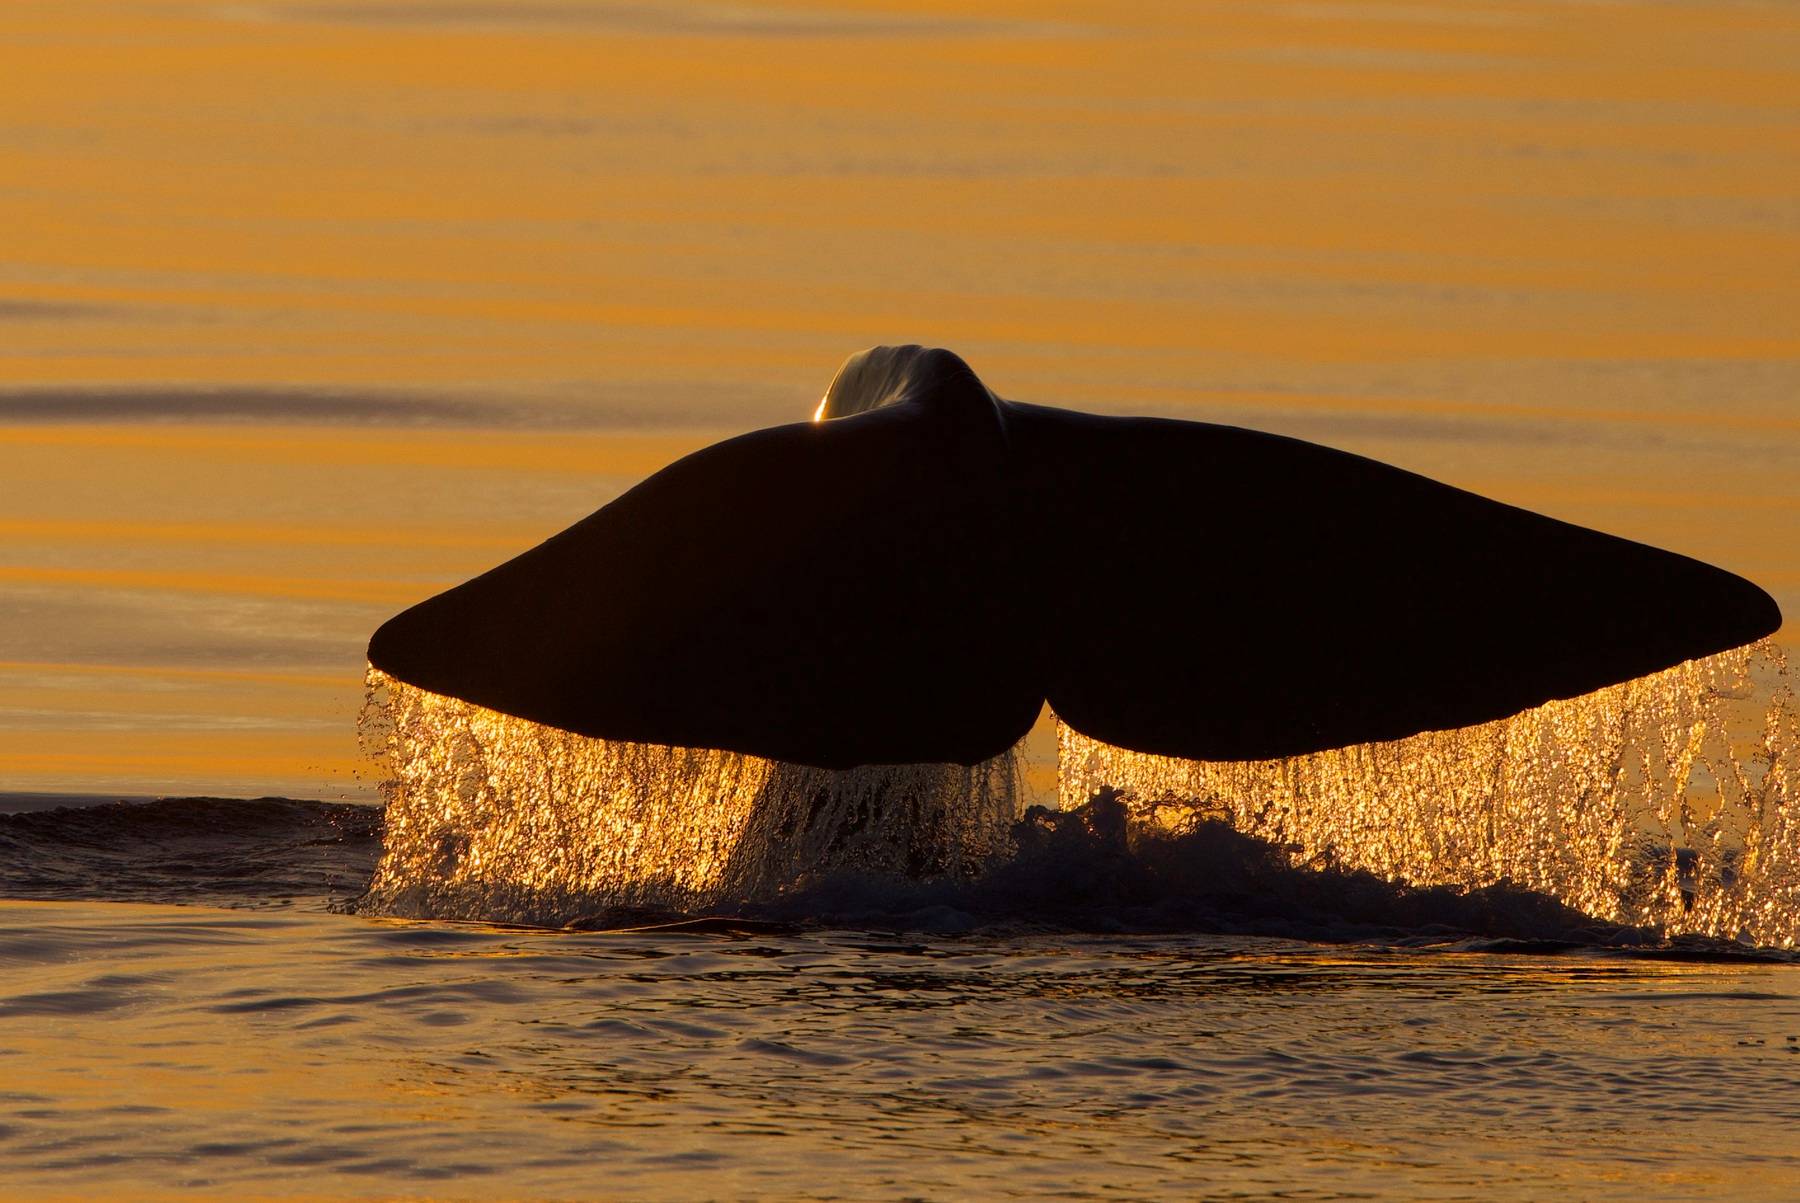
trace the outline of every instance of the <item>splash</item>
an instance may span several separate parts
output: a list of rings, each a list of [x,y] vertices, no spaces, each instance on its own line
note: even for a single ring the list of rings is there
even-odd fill
[[[1278,848],[1295,864],[1368,871],[1390,881],[1419,886],[1511,886],[1549,895],[1601,921],[1791,949],[1800,943],[1800,729],[1781,651],[1766,641],[1487,724],[1275,761],[1207,762],[1152,756],[1097,742],[1063,725],[1059,734],[1060,792],[1066,809],[1108,786],[1120,792],[1138,825],[1175,833],[1215,818]]]
[[[1010,753],[971,767],[929,764],[826,770],[720,751],[586,738],[419,689],[371,669],[362,729],[366,749],[387,760],[385,851],[360,909],[393,914],[560,925],[586,918],[718,909],[742,900],[768,898],[829,872],[876,876],[971,878],[1005,854],[1021,791],[1016,760]]]
[[[1137,835],[1186,837],[1222,820],[1291,867],[1365,872],[1404,887],[1523,890],[1561,903],[1601,923],[1787,948],[1800,947],[1800,723],[1781,650],[1766,641],[1484,725],[1271,762],[1201,762],[1152,756],[1101,743],[1059,724],[1060,800],[1065,811],[1087,813],[1096,794],[1122,799],[1129,828],[1116,852],[1138,847]],[[360,909],[406,915],[550,924],[724,910],[785,898],[804,906],[809,887],[830,878],[948,883],[959,906],[1035,872],[1029,853],[1018,750],[977,766],[903,765],[825,770],[725,752],[584,738],[418,689],[371,670],[363,734],[388,767],[385,852]]]

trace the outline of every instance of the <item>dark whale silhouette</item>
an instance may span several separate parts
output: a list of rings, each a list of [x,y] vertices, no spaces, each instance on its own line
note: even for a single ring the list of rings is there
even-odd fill
[[[931,761],[971,764],[1005,751],[1030,728],[1044,701],[1081,733],[1135,750],[1187,758],[1256,760],[1475,724],[1751,642],[1781,625],[1776,603],[1751,582],[1691,559],[1502,504],[1366,458],[1280,436],[1186,421],[1105,417],[999,400],[954,353],[911,346],[876,348],[851,358],[835,377],[814,421],[757,431],[690,454],[533,550],[390,619],[370,641],[373,666],[419,687],[587,736],[728,750],[827,767]]]

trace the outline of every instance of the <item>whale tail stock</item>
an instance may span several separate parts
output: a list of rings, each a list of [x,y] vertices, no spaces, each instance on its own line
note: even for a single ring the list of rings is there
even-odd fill
[[[815,421],[753,432],[686,456],[546,543],[389,620],[370,641],[370,663],[409,684],[577,733],[615,740],[717,748],[826,767],[932,761],[972,764],[1005,751],[1029,729],[1043,701],[1090,737],[1142,751],[1196,759],[1266,759],[1483,722],[1754,641],[1780,626],[1776,604],[1751,582],[1688,558],[1505,505],[1362,457],[1279,436],[1201,423],[1099,416],[998,400],[953,353],[909,346],[863,352],[837,374]]]

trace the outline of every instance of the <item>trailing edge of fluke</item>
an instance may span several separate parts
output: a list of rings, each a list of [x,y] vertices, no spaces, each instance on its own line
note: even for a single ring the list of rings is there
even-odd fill
[[[1263,759],[1480,723],[1754,641],[1781,624],[1774,600],[1751,582],[1688,558],[1514,508],[1357,455],[1250,430],[1173,420],[1105,417],[999,400],[954,353],[911,346],[875,348],[852,357],[837,374],[814,421],[756,431],[686,456],[547,542],[386,622],[370,641],[370,663],[403,682],[555,727],[606,739],[716,748],[827,767],[914,762],[976,762],[1004,751],[1026,733],[1046,698],[1061,719],[1092,738],[1142,751],[1198,759]]]

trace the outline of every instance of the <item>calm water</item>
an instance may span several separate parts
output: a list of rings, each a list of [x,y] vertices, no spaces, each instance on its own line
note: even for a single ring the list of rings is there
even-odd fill
[[[864,345],[910,340],[951,346],[1009,398],[1245,424],[1336,444],[1513,502],[1710,560],[1759,581],[1800,614],[1800,13],[1780,4],[1718,2],[1117,5],[1077,0],[712,3],[122,0],[17,0],[0,17],[0,791],[0,979],[0,1194],[9,1197],[1049,1197],[1792,1198],[1800,1167],[1791,1084],[1800,1061],[1800,967],[1782,959],[1704,960],[1515,894],[1402,891],[1358,875],[1298,877],[1221,828],[1184,851],[1172,894],[1101,842],[974,892],[826,887],[703,930],[548,932],[342,914],[378,859],[379,812],[314,803],[176,802],[52,813],[53,795],[376,798],[356,732],[366,636],[388,615],[562,528],[672,458],[727,433],[808,416],[839,360]],[[1042,730],[1027,770],[1037,797],[1054,797],[1055,733]]]
[[[834,0],[775,5],[223,0],[14,0],[0,18],[0,541],[0,788],[372,798],[353,735],[366,637],[386,616],[563,528],[675,456],[724,434],[807,417],[843,357],[873,343],[917,341],[954,348],[1004,397],[1238,423],[1330,442],[1534,509],[1700,557],[1755,579],[1800,613],[1800,79],[1800,13],[1762,3],[1230,3],[1202,7],[1043,0],[970,5]]]

